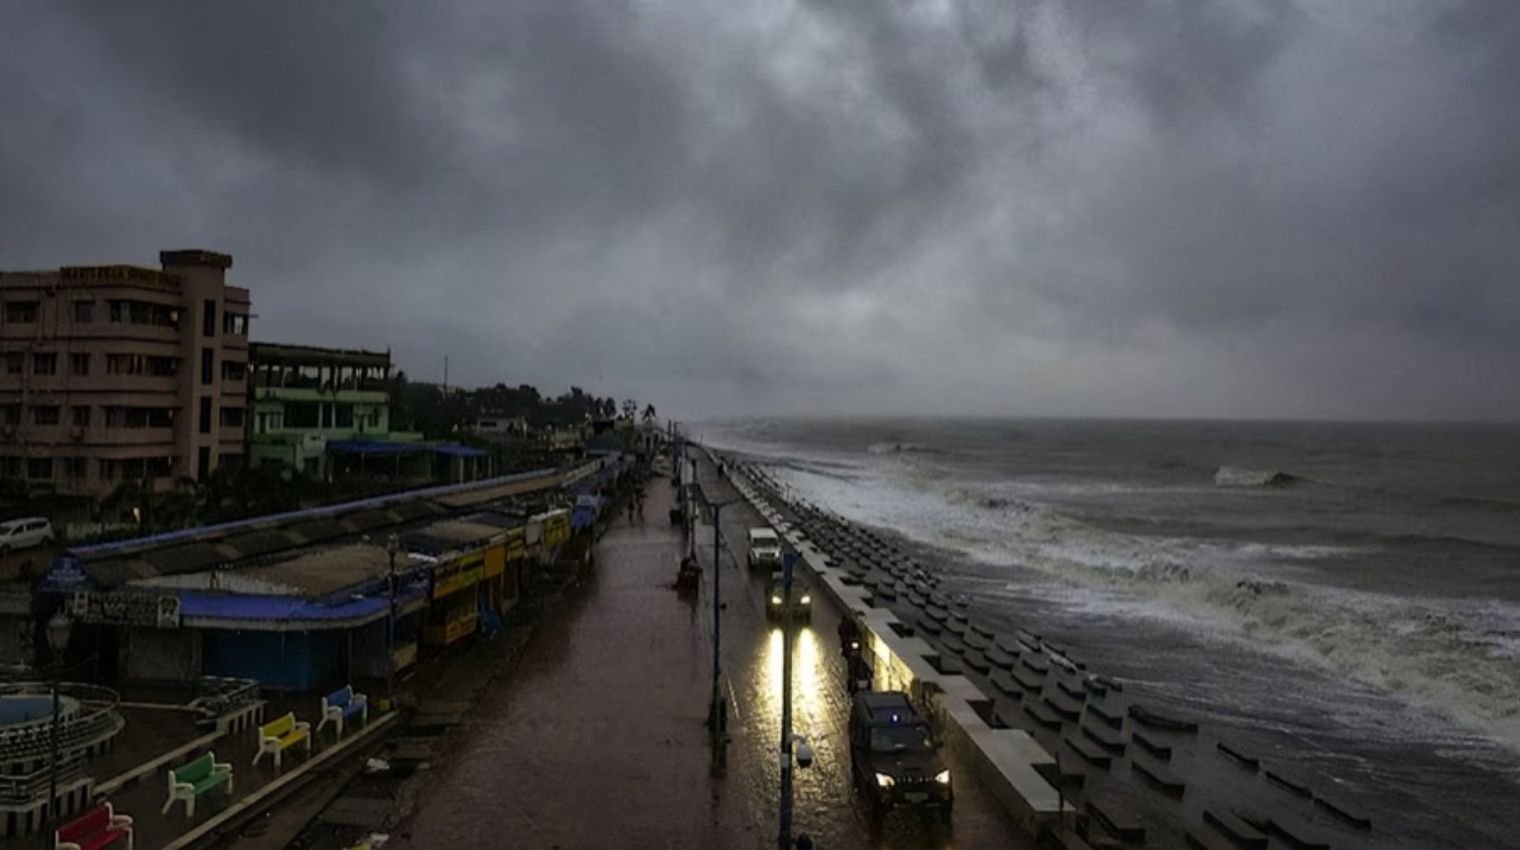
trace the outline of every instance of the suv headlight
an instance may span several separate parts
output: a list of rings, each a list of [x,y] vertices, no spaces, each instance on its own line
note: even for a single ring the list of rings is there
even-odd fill
[[[944,785],[950,785],[950,772],[948,769],[944,769],[935,775],[934,778],[937,783]]]
[[[884,788],[892,788],[895,784],[895,780],[892,776],[882,773],[875,773],[875,778],[879,787]]]

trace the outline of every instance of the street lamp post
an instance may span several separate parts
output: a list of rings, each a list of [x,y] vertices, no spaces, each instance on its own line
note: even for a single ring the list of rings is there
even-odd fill
[[[400,540],[397,534],[392,533],[387,537],[386,548],[388,556],[388,565],[387,582],[389,602],[389,616],[387,622],[387,657],[386,662],[387,684],[387,702],[393,710],[395,698],[394,686],[395,670],[396,610],[396,557],[400,549]]]
[[[791,603],[795,555],[787,552],[783,557],[782,607],[782,678],[781,725],[780,756],[780,790],[778,846],[781,850],[791,850],[792,792],[792,727],[791,712],[792,666]]]
[[[710,502],[709,506],[712,511],[714,534],[713,613],[713,635],[714,639],[709,724],[716,752],[726,731],[726,706],[722,697],[720,680],[721,676],[721,531],[720,519],[721,509],[731,502]],[[715,754],[714,761],[715,771],[722,763]]]
[[[67,615],[60,611],[51,617],[46,627],[46,635],[50,650],[52,716],[50,733],[49,794],[44,806],[43,846],[51,848],[54,842],[53,832],[59,820],[56,810],[59,751],[60,707],[60,686],[59,679],[62,669],[64,656],[71,636],[73,623]]]

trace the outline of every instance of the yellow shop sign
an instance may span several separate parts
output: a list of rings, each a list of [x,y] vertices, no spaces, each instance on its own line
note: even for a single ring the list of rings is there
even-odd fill
[[[463,556],[448,564],[439,566],[434,573],[433,599],[438,599],[471,586],[480,582],[484,574],[485,557],[484,553],[479,552]]]

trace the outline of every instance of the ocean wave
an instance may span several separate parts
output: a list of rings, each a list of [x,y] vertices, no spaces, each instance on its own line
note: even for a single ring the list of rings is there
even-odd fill
[[[1294,485],[1304,480],[1300,477],[1286,472],[1275,470],[1258,470],[1228,466],[1221,466],[1215,471],[1214,480],[1216,486],[1227,487],[1285,487]]]
[[[1235,638],[1254,649],[1270,651],[1379,689],[1423,709],[1434,711],[1516,752],[1520,752],[1520,677],[1515,659],[1520,658],[1520,610],[1503,604],[1381,596],[1292,583],[1225,566],[1203,568],[1163,548],[1137,544],[1113,548],[1091,541],[1037,546],[1013,561],[1075,585],[1117,591],[1094,605],[1108,611],[1190,624],[1204,633]]]
[[[938,474],[904,477],[903,470],[867,474],[849,484],[816,477],[797,480],[798,489],[848,518],[893,529],[926,543],[957,550],[985,563],[1039,571],[1110,611],[1185,623],[1203,633],[1306,663],[1382,690],[1409,704],[1438,712],[1516,752],[1520,750],[1520,606],[1493,602],[1488,609],[1467,601],[1359,593],[1282,580],[1266,572],[1274,564],[1367,553],[1368,539],[1349,547],[1138,535],[1097,527],[1032,499],[1019,498],[1011,487],[946,483]],[[1279,473],[1256,471],[1252,479],[1263,483]],[[1454,732],[1431,727],[1432,737]]]
[[[922,454],[940,455],[949,453],[946,450],[907,441],[882,441],[870,444],[866,450],[870,455]]]

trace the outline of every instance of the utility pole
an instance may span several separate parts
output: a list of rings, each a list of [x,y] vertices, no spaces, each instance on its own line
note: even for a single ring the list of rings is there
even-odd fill
[[[792,850],[791,826],[792,818],[792,771],[793,767],[791,702],[792,688],[792,594],[795,554],[786,552],[783,556],[782,620],[782,687],[780,761],[780,792],[778,846],[781,850]]]
[[[721,527],[720,519],[721,510],[731,502],[708,502],[712,513],[714,537],[713,604],[713,649],[712,682],[708,722],[713,746],[712,772],[716,775],[723,771],[726,759],[726,702],[723,698],[721,687]]]

